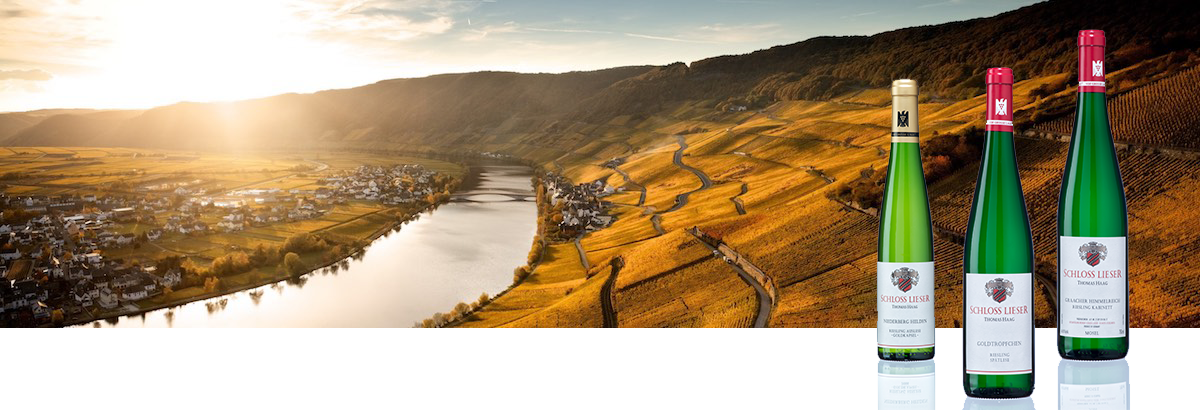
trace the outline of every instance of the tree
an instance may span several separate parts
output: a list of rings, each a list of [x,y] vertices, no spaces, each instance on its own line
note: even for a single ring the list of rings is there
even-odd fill
[[[207,277],[204,282],[204,292],[211,292],[215,291],[219,288],[220,284],[219,278],[215,277]]]
[[[464,317],[471,309],[470,305],[463,302],[460,302],[454,307],[453,312],[455,317],[460,318]]]
[[[522,281],[530,275],[530,270],[529,266],[522,266],[514,269],[514,275],[513,279],[514,283],[518,283]]]
[[[211,265],[210,269],[213,274],[219,276],[226,276],[246,272],[252,268],[249,256],[245,253],[240,251],[236,251],[214,259]]]
[[[280,252],[293,252],[302,253],[327,249],[328,245],[325,241],[309,233],[299,233],[288,238],[282,247]]]
[[[285,269],[290,275],[295,276],[301,275],[307,271],[307,269],[304,265],[303,261],[300,259],[299,255],[294,252],[288,252],[283,259]]]

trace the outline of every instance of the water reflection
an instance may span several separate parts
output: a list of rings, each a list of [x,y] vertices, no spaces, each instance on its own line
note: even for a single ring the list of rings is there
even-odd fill
[[[482,292],[493,295],[505,289],[511,282],[513,268],[524,264],[536,229],[536,208],[533,202],[512,200],[500,202],[455,202],[444,205],[375,240],[367,249],[313,274],[231,294],[227,296],[189,303],[175,308],[152,311],[138,317],[112,318],[91,325],[126,327],[408,327],[436,312],[450,310],[457,302],[477,300]],[[514,194],[533,195],[530,168],[521,166],[483,165],[478,168],[478,184],[464,194],[501,191]]]
[[[933,410],[935,406],[935,365],[933,360],[906,362],[887,361],[881,360],[878,365],[878,409],[883,410]]]
[[[990,399],[972,398],[968,397],[964,404],[964,410],[1035,410],[1033,399],[1030,397],[1015,399]]]
[[[1126,410],[1130,408],[1129,377],[1129,366],[1125,359],[1109,361],[1078,361],[1063,359],[1059,366],[1059,410]]]

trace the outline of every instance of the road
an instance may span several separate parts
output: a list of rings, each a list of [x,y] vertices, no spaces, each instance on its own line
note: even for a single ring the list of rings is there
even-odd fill
[[[610,168],[621,175],[628,184],[636,186],[640,192],[640,196],[636,205],[634,205],[639,207],[643,206],[647,195],[647,191],[645,187],[639,183],[635,181],[625,172],[617,167],[615,166]]]
[[[623,257],[619,256],[612,261],[610,274],[603,284],[600,294],[600,300],[602,309],[603,321],[603,327],[608,328],[614,328],[619,327],[617,315],[612,296],[613,288],[618,274],[624,265],[624,261]]]
[[[581,239],[583,235],[582,234],[575,237],[573,241],[576,248],[579,256],[580,262],[585,272],[589,271],[591,267],[583,247],[581,243]]]
[[[682,159],[684,152],[688,147],[686,140],[682,135],[675,135],[681,148],[674,152],[673,161],[675,165],[694,174],[701,182],[702,186],[698,189],[677,195],[675,205],[659,214],[672,212],[681,208],[687,204],[689,195],[699,191],[709,189],[712,185],[711,179],[706,174],[695,168],[683,163]]]
[[[738,265],[733,263],[725,263],[738,274],[741,279],[753,288],[756,293],[756,298],[759,303],[754,322],[753,327],[759,328],[763,328],[767,327],[771,312],[773,302],[765,288],[748,273]],[[715,258],[722,254],[719,250],[703,240],[690,230],[688,232],[694,236],[702,244],[710,250]]]

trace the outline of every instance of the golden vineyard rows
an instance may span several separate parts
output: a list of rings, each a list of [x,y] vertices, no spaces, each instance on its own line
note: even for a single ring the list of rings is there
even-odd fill
[[[1200,139],[1195,132],[1200,128],[1200,116],[1189,114],[1192,107],[1200,107],[1200,67],[1195,67],[1109,99],[1108,108],[1114,138],[1119,142],[1132,144],[1193,149],[1200,149]],[[1039,125],[1034,129],[1068,135],[1073,132],[1074,116],[1068,115]]]

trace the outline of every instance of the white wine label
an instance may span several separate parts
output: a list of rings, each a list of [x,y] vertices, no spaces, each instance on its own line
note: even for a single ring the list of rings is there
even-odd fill
[[[1028,273],[1015,274],[1011,273],[983,274],[967,273],[964,281],[965,303],[964,334],[965,340],[965,369],[968,374],[1023,374],[1032,372],[1033,352],[1033,296],[1032,275]]]
[[[1059,410],[1128,410],[1128,384],[1124,382],[1119,383],[1092,385],[1080,385],[1060,384],[1059,404]]]
[[[935,377],[933,373],[902,375],[880,373],[878,377],[878,409],[898,410],[902,409],[911,410],[924,409],[933,410],[935,403]]]
[[[1086,338],[1102,338],[1125,337],[1127,326],[1127,237],[1075,237],[1061,236],[1059,250],[1059,275],[1058,280],[1062,299],[1059,303],[1059,335],[1064,336]]]
[[[878,313],[877,332],[878,347],[910,349],[934,347],[934,262],[911,262],[907,263],[877,262],[877,309]]]

